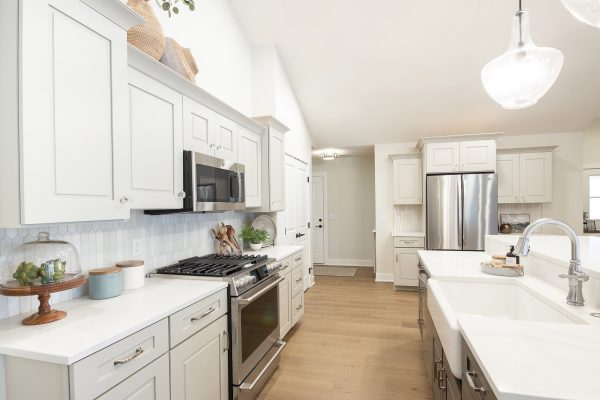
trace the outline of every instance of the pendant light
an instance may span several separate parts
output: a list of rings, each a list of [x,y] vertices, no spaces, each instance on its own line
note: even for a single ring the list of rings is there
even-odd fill
[[[338,154],[334,152],[329,152],[331,153],[323,153],[321,157],[323,160],[328,161],[335,160],[338,156]]]
[[[534,105],[550,88],[556,80],[561,70],[564,59],[563,54],[557,49],[546,47],[537,47],[531,38],[529,23],[529,12],[523,9],[519,0],[519,9],[515,14],[513,21],[513,28],[509,46],[505,53],[487,63],[481,71],[481,77],[483,85],[489,96],[506,109],[515,109],[528,107]]]
[[[600,29],[600,0],[562,0],[563,4],[572,15],[579,20],[585,23]]]

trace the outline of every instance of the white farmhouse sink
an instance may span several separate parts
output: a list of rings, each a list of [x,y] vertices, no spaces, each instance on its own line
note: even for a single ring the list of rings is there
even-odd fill
[[[462,372],[462,341],[457,319],[459,314],[467,314],[502,319],[574,324],[585,322],[567,313],[529,288],[513,280],[493,281],[466,281],[429,279],[428,284],[428,307],[453,374],[460,379]]]

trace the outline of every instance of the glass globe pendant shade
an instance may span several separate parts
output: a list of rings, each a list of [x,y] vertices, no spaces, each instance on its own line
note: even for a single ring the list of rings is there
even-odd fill
[[[583,22],[600,29],[600,0],[562,0],[562,2],[565,7],[574,17]]]
[[[531,38],[529,28],[529,15],[527,10],[520,11],[515,14],[510,45],[505,53],[487,63],[481,71],[481,77],[484,88],[491,97],[504,108],[511,109],[525,108],[534,105],[553,85],[561,71],[564,59],[563,55],[558,49],[536,46]]]

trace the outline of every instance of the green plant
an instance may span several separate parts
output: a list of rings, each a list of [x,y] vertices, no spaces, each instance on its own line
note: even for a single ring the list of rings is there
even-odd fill
[[[256,229],[249,225],[245,225],[241,232],[240,236],[243,240],[255,244],[263,243],[267,240],[269,235],[267,231],[263,229]]]
[[[178,14],[180,10],[179,6],[177,5],[180,1],[183,5],[188,7],[190,11],[195,11],[195,0],[156,0],[157,3],[162,10],[168,13],[168,16],[171,17],[171,12]]]

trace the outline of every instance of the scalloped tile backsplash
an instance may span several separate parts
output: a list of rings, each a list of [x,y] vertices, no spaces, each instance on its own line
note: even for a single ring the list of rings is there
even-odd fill
[[[252,213],[176,214],[157,216],[144,215],[142,211],[132,211],[130,220],[100,222],[42,225],[16,229],[0,229],[0,266],[4,266],[7,256],[11,249],[26,241],[35,240],[39,231],[49,231],[51,238],[66,240],[74,244],[79,251],[84,273],[90,269],[109,266],[118,261],[132,258],[133,240],[141,238],[143,245],[143,254],[140,258],[144,260],[147,271],[191,256],[208,254],[215,251],[216,243],[210,233],[210,229],[222,221],[233,226],[239,232],[243,223],[252,218]],[[0,295],[0,319],[28,312],[38,307],[37,297],[11,298]],[[87,285],[81,288],[53,294],[51,300],[54,304],[87,294]]]

